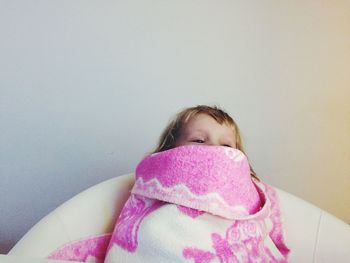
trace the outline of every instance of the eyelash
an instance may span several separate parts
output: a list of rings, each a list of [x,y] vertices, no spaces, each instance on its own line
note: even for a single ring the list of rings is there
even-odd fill
[[[198,139],[196,140],[191,141],[194,142],[199,143],[203,143],[206,141]],[[231,147],[232,149],[232,146],[227,144],[222,145],[226,147]]]

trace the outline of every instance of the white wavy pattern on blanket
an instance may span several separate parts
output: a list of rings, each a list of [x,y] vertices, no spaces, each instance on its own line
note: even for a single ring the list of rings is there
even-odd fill
[[[228,205],[226,201],[217,193],[210,193],[203,195],[197,195],[192,192],[187,186],[183,184],[179,184],[171,187],[165,187],[159,182],[157,178],[153,178],[146,183],[141,176],[136,180],[133,190],[132,188],[132,193],[144,196],[150,198],[152,198],[189,207],[194,209],[201,210],[230,219],[237,219],[241,217],[245,217],[249,215],[248,211],[242,205],[232,206]],[[211,204],[209,205],[202,205],[204,204]]]

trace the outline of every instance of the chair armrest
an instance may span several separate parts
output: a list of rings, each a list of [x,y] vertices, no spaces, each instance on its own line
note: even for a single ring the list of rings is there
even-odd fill
[[[134,182],[133,174],[127,174],[103,182],[85,190],[64,203],[42,219],[24,235],[22,239],[10,250],[9,255],[15,255],[39,257],[46,257],[52,252],[63,245],[80,239],[112,232],[116,220],[129,195]]]

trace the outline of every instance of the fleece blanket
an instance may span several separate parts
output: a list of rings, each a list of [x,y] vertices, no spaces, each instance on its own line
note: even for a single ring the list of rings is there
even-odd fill
[[[273,188],[268,185],[251,178],[249,164],[245,155],[237,149],[221,146],[187,145],[150,155],[143,159],[136,168],[136,181],[131,194],[116,223],[113,233],[79,240],[66,245],[52,253],[48,258],[95,262],[193,262],[197,263],[222,262],[287,262],[289,250],[285,244],[280,210],[276,194]]]
[[[273,189],[251,179],[249,163],[245,155],[239,150],[222,146],[187,145],[150,155],[141,161],[136,170],[136,181],[129,199],[126,203],[116,224],[107,252],[105,262],[193,262],[197,263],[218,262],[287,262],[287,256],[289,251],[284,242],[279,209],[275,201],[268,197],[267,192]],[[271,198],[275,195],[270,193]]]

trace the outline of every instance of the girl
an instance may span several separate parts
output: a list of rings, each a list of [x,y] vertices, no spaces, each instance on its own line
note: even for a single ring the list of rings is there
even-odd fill
[[[105,262],[193,262],[197,263],[216,262],[286,262],[289,251],[284,242],[279,206],[273,188],[260,182],[244,153],[238,127],[231,117],[218,107],[200,106],[184,109],[166,128],[160,138],[159,144],[152,154],[145,157],[136,168],[136,180],[130,196],[118,218],[108,250]]]
[[[197,105],[199,106],[187,108],[178,113],[174,120],[170,122],[161,135],[158,145],[153,153],[159,152],[183,145],[193,144],[216,145],[221,145],[238,149],[239,150],[244,153],[240,131],[237,124],[235,122],[226,112],[216,106],[211,107],[204,105]],[[259,180],[251,165],[250,167],[251,176],[256,179]]]

